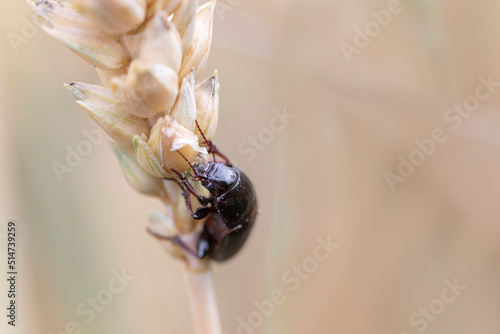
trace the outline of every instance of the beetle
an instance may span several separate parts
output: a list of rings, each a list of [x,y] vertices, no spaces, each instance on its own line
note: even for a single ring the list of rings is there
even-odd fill
[[[213,155],[213,161],[193,165],[186,159],[195,175],[191,175],[193,180],[200,181],[202,185],[210,193],[210,197],[204,197],[198,194],[185,175],[175,170],[171,170],[179,177],[175,180],[181,187],[188,211],[194,219],[206,219],[195,250],[186,245],[179,236],[168,237],[159,235],[150,231],[157,238],[170,240],[201,260],[207,257],[218,262],[226,261],[237,253],[245,243],[251,231],[257,216],[257,198],[252,182],[241,170],[233,166],[224,154],[219,151],[211,141],[207,140],[196,122],[199,131],[208,147],[208,152]],[[201,206],[194,212],[191,204],[191,194],[198,200]],[[222,158],[224,162],[217,162],[216,155]]]

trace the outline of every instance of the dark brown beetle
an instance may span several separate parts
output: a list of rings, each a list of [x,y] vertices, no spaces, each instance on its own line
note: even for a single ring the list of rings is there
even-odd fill
[[[207,257],[219,262],[229,259],[241,249],[248,237],[256,219],[257,211],[257,200],[253,185],[247,176],[240,170],[232,165],[226,157],[209,141],[205,137],[198,127],[208,147],[209,153],[213,154],[214,160],[207,163],[191,166],[195,175],[192,179],[201,181],[202,185],[210,192],[211,196],[206,198],[198,194],[188,180],[186,176],[174,170],[178,177],[177,181],[182,189],[188,211],[194,219],[201,219],[206,218],[201,235],[198,241],[196,250],[192,249],[177,236],[171,237],[166,237],[154,234],[158,238],[170,240],[182,247],[193,255],[201,259]],[[194,213],[192,207],[190,193],[200,202],[201,206]],[[224,159],[224,162],[216,162],[216,155]]]

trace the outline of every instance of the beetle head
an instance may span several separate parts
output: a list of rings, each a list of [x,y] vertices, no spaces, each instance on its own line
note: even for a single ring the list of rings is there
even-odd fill
[[[233,186],[238,180],[238,174],[234,168],[230,167],[223,163],[209,162],[206,164],[200,164],[195,167],[197,173],[200,177],[202,185],[214,196],[219,196],[223,194]]]

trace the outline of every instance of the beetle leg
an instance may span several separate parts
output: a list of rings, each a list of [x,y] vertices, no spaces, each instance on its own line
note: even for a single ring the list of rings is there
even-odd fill
[[[187,209],[191,216],[195,219],[202,219],[204,218],[211,212],[212,208],[207,206],[205,206],[199,207],[194,213],[193,211],[191,203],[190,192],[186,190],[183,193]]]
[[[180,184],[184,185],[187,188],[185,189],[181,187],[184,190],[188,189],[187,190],[197,198],[201,205],[206,205],[210,202],[209,201],[208,199],[198,194],[196,191],[189,182],[186,177],[179,172],[173,169],[170,170],[175,173],[178,177],[180,181]]]
[[[208,199],[198,194],[189,182],[184,178],[182,181],[182,182],[186,187],[188,192],[195,196],[202,206],[203,205],[208,205],[209,201]]]
[[[181,239],[178,235],[174,236],[167,236],[161,235],[153,231],[149,228],[146,230],[153,236],[161,240],[167,240],[172,242],[173,244],[178,245],[190,254],[195,257],[201,259],[209,252],[204,251],[205,247],[201,247],[203,251],[200,251],[200,249],[197,251],[194,250]],[[201,256],[199,255],[204,254]]]
[[[202,130],[201,129],[197,120],[195,120],[195,123],[198,130],[202,136],[203,139],[206,146],[207,144],[208,148],[208,152],[212,154],[214,162],[216,162],[216,159],[215,154],[212,149],[213,145],[211,141],[206,138]]]
[[[212,208],[208,206],[209,200],[202,196],[197,193],[185,177],[179,172],[172,169],[172,171],[178,175],[178,179],[168,179],[176,182],[180,187],[183,191],[183,196],[185,200],[186,206],[191,216],[195,219],[203,219],[211,212]],[[190,194],[196,197],[202,206],[195,211],[194,213],[192,208]]]
[[[232,167],[232,164],[231,164],[229,159],[220,151],[217,148],[212,142],[210,139],[208,142],[209,150],[209,152],[214,154],[222,158],[227,166]]]
[[[214,159],[214,162],[216,162],[216,158],[215,157],[216,155],[222,158],[227,166],[232,167],[232,165],[229,160],[223,153],[218,150],[211,140],[208,140],[205,136],[199,125],[197,120],[195,120],[196,126],[201,135],[204,140],[205,145],[209,146],[208,147],[208,152],[212,154]]]
[[[200,179],[196,173],[195,174],[197,175],[193,176],[189,170],[187,170],[186,173],[190,176],[192,180],[196,181],[200,181]]]

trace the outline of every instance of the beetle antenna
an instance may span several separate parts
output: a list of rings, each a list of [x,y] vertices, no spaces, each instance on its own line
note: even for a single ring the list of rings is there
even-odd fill
[[[217,162],[216,156],[218,156],[222,158],[225,162],[225,164],[231,167],[232,165],[227,157],[215,147],[215,146],[210,139],[209,141],[205,136],[199,125],[197,120],[195,120],[195,123],[198,130],[202,136],[206,145],[207,145],[209,149],[209,153],[213,154],[213,158],[214,162]]]
[[[178,179],[168,179],[170,180],[174,180],[178,183],[179,183],[178,180],[179,179],[182,179],[182,174],[176,170],[172,168],[170,168],[170,171],[176,174],[178,178]]]
[[[178,150],[175,152],[179,153],[188,164],[191,168],[192,170],[195,174],[197,179],[199,180],[204,178],[199,175],[196,171],[194,167],[188,159]],[[193,177],[191,173],[188,170],[188,174],[192,177]]]
[[[211,146],[211,145],[205,136],[199,125],[198,121],[196,120],[195,119],[195,123],[198,130],[202,136],[202,139],[203,137],[205,143],[207,146]]]
[[[202,137],[204,140],[205,145],[207,145],[209,149],[209,152],[212,153],[213,158],[214,162],[218,162],[216,160],[216,156],[214,151],[212,142],[208,140],[207,139],[204,134],[199,125],[198,121],[195,118],[195,123],[198,130],[202,136]]]

